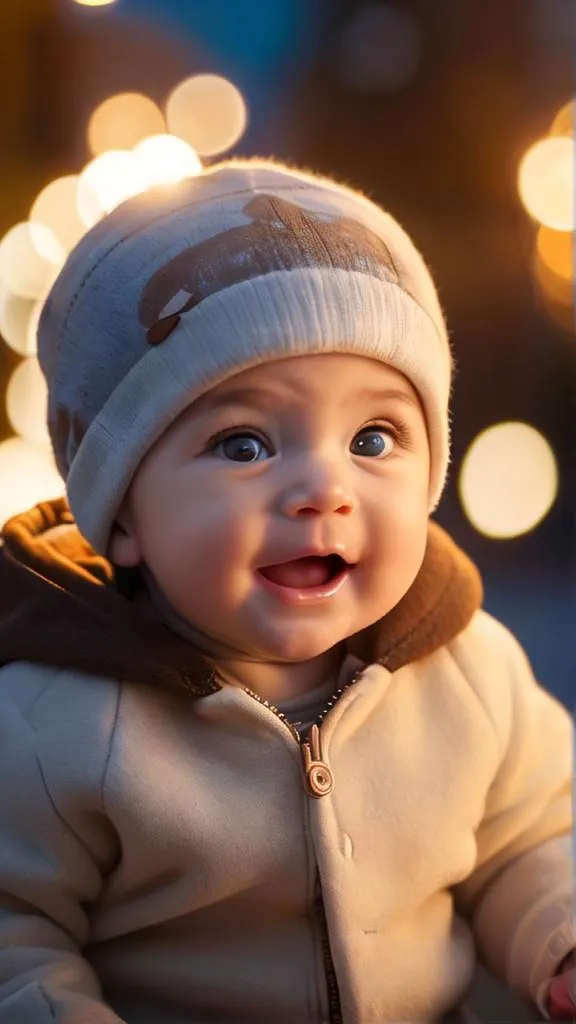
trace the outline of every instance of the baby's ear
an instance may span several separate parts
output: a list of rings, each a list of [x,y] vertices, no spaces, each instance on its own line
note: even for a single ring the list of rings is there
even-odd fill
[[[113,524],[107,555],[112,564],[125,568],[131,568],[139,565],[142,560],[142,555],[137,537],[131,519],[128,509],[124,504],[118,514],[117,518]]]

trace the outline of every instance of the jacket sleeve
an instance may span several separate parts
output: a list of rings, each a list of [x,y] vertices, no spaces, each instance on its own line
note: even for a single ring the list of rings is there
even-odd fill
[[[483,819],[477,831],[477,861],[474,873],[454,889],[456,909],[471,922],[481,963],[523,997],[542,1007],[543,994],[563,958],[576,947],[574,926],[572,781],[573,777],[573,721],[564,706],[535,681],[525,653],[505,627],[486,616],[488,634],[483,638],[490,644],[482,671],[466,673],[494,724],[499,751],[498,768],[488,793]]]
[[[120,1018],[105,1004],[97,976],[80,952],[90,936],[87,909],[99,896],[105,869],[115,856],[115,841],[100,805],[104,759],[90,753],[87,765],[79,766],[78,778],[71,774],[63,751],[62,778],[69,777],[69,807],[75,804],[79,810],[72,824],[66,820],[50,790],[51,763],[59,756],[53,727],[34,720],[33,710],[51,687],[30,687],[30,677],[44,670],[20,663],[0,670],[0,1024],[121,1024]],[[55,696],[51,714],[61,718],[60,734],[64,736],[68,711]],[[92,737],[97,748],[97,726]]]

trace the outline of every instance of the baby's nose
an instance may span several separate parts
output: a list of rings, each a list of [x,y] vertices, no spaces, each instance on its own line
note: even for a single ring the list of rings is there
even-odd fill
[[[308,479],[300,482],[286,493],[283,504],[285,515],[292,517],[310,515],[325,515],[335,513],[350,515],[354,508],[355,500],[351,488],[341,475],[327,472],[311,473]]]

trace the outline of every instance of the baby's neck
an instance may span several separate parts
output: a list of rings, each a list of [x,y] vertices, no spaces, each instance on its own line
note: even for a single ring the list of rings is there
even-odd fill
[[[333,678],[335,682],[345,656],[342,644],[335,647],[314,659],[299,663],[261,662],[251,662],[222,659],[214,662],[215,667],[223,679],[228,683],[251,690],[260,697],[274,705],[316,690]]]

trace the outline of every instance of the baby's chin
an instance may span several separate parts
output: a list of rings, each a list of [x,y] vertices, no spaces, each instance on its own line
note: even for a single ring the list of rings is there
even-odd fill
[[[287,644],[259,646],[248,646],[238,647],[230,645],[224,645],[218,650],[219,642],[214,638],[208,660],[216,665],[220,659],[274,665],[295,665],[305,663],[320,657],[327,653],[334,645],[302,644],[291,642]]]
[[[286,636],[256,647],[248,648],[244,653],[244,660],[266,663],[273,665],[295,665],[307,663],[322,658],[343,645],[345,638],[339,634],[323,637],[317,636],[299,635],[296,628],[292,633]]]
[[[206,651],[211,661],[216,661],[220,658],[242,662],[267,663],[271,665],[293,665],[311,661],[321,657],[342,643],[347,638],[331,630],[320,631],[309,626],[304,628],[292,625],[291,629],[267,631],[266,635],[259,634],[252,637],[243,637],[219,635],[212,633],[208,636],[204,634]]]

